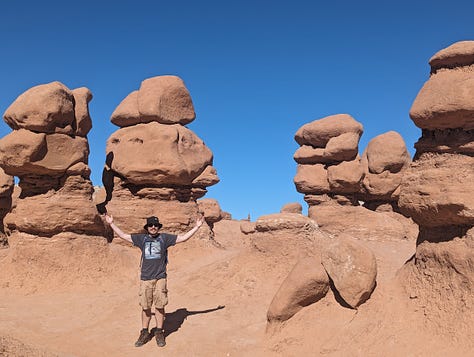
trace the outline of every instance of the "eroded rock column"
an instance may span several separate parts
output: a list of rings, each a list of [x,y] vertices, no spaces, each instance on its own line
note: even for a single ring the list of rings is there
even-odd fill
[[[298,166],[294,180],[297,191],[304,194],[304,199],[309,204],[308,215],[315,220],[322,229],[333,234],[347,233],[359,238],[370,240],[386,240],[415,239],[417,232],[416,227],[411,220],[399,213],[398,204],[399,188],[403,174],[411,161],[405,143],[399,134],[392,131],[378,136],[370,141],[361,158],[358,154],[358,145],[363,129],[361,124],[347,114],[341,114],[328,117],[303,125],[295,135],[295,140],[302,146],[293,154]]]
[[[420,228],[415,257],[403,269],[404,281],[408,287],[412,298],[420,299],[428,307],[436,307],[430,313],[446,312],[455,318],[457,312],[462,312],[463,316],[471,316],[474,304],[474,136],[474,41],[464,41],[456,43],[434,55],[430,60],[431,74],[416,98],[410,111],[410,115],[415,124],[422,129],[422,136],[415,145],[417,150],[414,161],[403,178],[399,202],[400,208],[414,219]]]
[[[93,96],[87,88],[69,89],[60,82],[53,82],[31,88],[19,96],[4,113],[4,120],[14,131],[0,140],[0,166],[7,175],[18,177],[21,193],[14,208],[6,216],[4,220],[5,226],[12,231],[18,231],[38,236],[50,237],[63,232],[71,232],[88,235],[105,235],[104,225],[92,201],[93,186],[89,178],[90,172],[88,165],[89,144],[86,136],[92,126],[87,105]]]
[[[196,118],[190,94],[180,78],[173,76],[159,76],[144,80],[138,91],[133,91],[121,102],[112,115],[111,122],[121,127],[108,138],[106,150],[107,154],[103,180],[106,191],[106,200],[98,206],[102,210],[107,209],[124,228],[133,231],[141,228],[146,217],[155,215],[159,217],[168,232],[183,232],[191,227],[199,213],[197,200],[207,193],[206,187],[216,184],[219,180],[213,164],[213,155],[211,151],[199,137],[185,126]],[[210,235],[209,226],[206,234],[206,229],[200,230],[200,235]]]

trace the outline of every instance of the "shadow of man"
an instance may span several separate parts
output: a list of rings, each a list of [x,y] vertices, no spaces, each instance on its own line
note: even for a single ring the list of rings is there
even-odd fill
[[[180,308],[175,311],[170,313],[166,313],[165,318],[164,325],[165,337],[177,331],[182,325],[184,321],[188,316],[192,315],[208,313],[216,311],[226,307],[222,305],[220,305],[215,308],[205,310],[197,311],[189,311],[185,308]]]

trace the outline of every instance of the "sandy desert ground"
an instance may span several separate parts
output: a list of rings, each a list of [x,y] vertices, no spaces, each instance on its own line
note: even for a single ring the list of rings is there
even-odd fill
[[[10,238],[10,248],[0,250],[0,356],[148,356],[158,354],[165,356],[428,356],[469,355],[469,344],[458,340],[444,328],[428,321],[423,311],[398,286],[395,272],[415,253],[415,241],[367,241],[361,243],[373,250],[377,258],[378,270],[377,286],[371,298],[356,310],[338,304],[331,290],[322,300],[303,309],[289,320],[277,326],[267,327],[266,312],[275,293],[292,266],[284,263],[284,255],[267,254],[253,249],[247,237],[240,232],[240,221],[223,220],[215,225],[215,242],[194,239],[170,249],[169,280],[170,302],[168,306],[165,324],[168,345],[160,349],[153,340],[139,348],[133,347],[140,328],[140,308],[137,303],[139,251],[118,242],[118,237],[111,243],[88,237],[70,236],[54,241],[32,237]],[[281,247],[282,251],[292,246],[290,235],[287,247]]]

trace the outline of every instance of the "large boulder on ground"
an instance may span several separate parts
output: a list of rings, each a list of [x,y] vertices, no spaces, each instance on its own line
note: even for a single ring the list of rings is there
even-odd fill
[[[376,285],[377,267],[375,255],[367,248],[356,242],[354,238],[344,234],[334,237],[324,237],[322,244],[322,264],[327,272],[341,298],[352,308],[356,308],[370,297]]]
[[[321,257],[318,255],[301,259],[294,267],[285,279],[273,299],[269,307],[267,314],[267,319],[269,323],[286,321],[306,306],[315,303],[325,296],[329,289],[329,278],[321,263]]]

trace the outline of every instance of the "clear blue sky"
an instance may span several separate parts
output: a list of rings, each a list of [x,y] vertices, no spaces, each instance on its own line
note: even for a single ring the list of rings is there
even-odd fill
[[[110,115],[125,96],[138,88],[143,79],[159,75],[171,74],[180,76],[191,93],[197,116],[189,126],[214,153],[214,165],[222,182],[210,188],[206,197],[218,199],[223,209],[238,219],[251,215],[252,221],[261,215],[278,212],[283,204],[296,201],[306,205],[292,182],[297,168],[292,156],[298,147],[294,139],[295,131],[304,124],[333,114],[348,113],[364,125],[364,132],[360,144],[361,153],[371,138],[393,129],[403,136],[411,153],[420,132],[409,119],[408,112],[415,97],[429,75],[428,59],[437,51],[461,40],[474,40],[474,1],[334,1],[164,1],[154,0],[114,1],[85,0],[76,2],[54,1],[7,1],[0,4],[1,22],[0,109],[3,113],[16,97],[32,86],[57,80],[72,88],[87,86],[95,96],[89,105],[94,129],[89,133],[91,178],[95,185],[100,185],[107,138],[119,128],[110,123]],[[0,125],[0,138],[12,130],[2,121]]]

